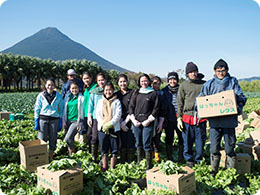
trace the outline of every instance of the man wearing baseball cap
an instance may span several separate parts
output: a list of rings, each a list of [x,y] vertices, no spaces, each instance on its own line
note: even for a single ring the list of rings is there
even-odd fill
[[[66,83],[63,84],[62,89],[62,94],[61,92],[63,99],[67,96],[67,95],[71,93],[70,90],[70,82],[74,81],[78,83],[80,88],[80,92],[84,91],[83,90],[83,81],[77,78],[76,77],[77,74],[76,73],[74,69],[69,69],[67,72],[67,79],[68,79]]]
[[[206,119],[202,120],[198,120],[195,110],[195,101],[201,90],[202,86],[205,82],[202,78],[204,78],[204,74],[198,73],[198,69],[197,65],[192,62],[188,62],[186,66],[186,75],[188,79],[183,82],[180,86],[178,91],[177,102],[178,108],[177,117],[177,125],[180,131],[182,131],[182,135],[184,144],[184,150],[183,155],[187,165],[190,167],[193,167],[194,163],[200,163],[203,156],[204,146],[206,139]],[[193,156],[193,145],[195,141],[195,145],[196,153],[194,158]]]
[[[214,177],[217,174],[221,156],[220,151],[220,144],[222,137],[224,137],[225,145],[225,150],[227,157],[227,168],[234,168],[236,160],[236,155],[234,150],[236,142],[236,137],[235,128],[238,124],[237,115],[227,115],[229,116],[213,117],[208,118],[209,122],[210,130],[210,148],[211,158],[210,156],[212,170],[214,171],[211,173]],[[238,106],[238,114],[242,114],[243,106],[245,105],[247,98],[244,96],[237,79],[233,77],[228,73],[229,69],[228,65],[223,59],[219,59],[214,66],[214,77],[205,83],[202,88],[201,92],[198,96],[203,96],[212,95],[224,91],[230,90],[234,90],[235,95]]]

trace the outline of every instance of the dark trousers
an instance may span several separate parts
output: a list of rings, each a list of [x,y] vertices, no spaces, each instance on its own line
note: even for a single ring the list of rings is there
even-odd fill
[[[177,121],[169,121],[168,120],[167,125],[165,128],[165,132],[166,136],[165,141],[166,145],[172,145],[173,143],[174,136],[174,132],[175,130],[178,137],[178,145],[182,147],[183,146],[183,142],[182,133],[177,127]]]
[[[211,154],[216,155],[220,155],[220,144],[222,137],[223,135],[224,137],[225,145],[225,149],[226,155],[230,156],[231,157],[235,156],[234,147],[235,149],[236,139],[235,128],[210,128],[210,143],[211,141],[210,150]]]
[[[156,132],[156,134],[152,139],[153,147],[153,151],[159,153],[160,151],[160,147],[161,139],[160,141],[161,137],[161,132],[159,133]]]
[[[122,129],[120,132],[120,138],[121,144],[121,148],[127,148],[125,149],[135,148],[135,138],[133,133],[131,129],[130,129],[126,132],[125,133]]]
[[[153,123],[146,127],[143,127],[142,125],[138,127],[134,127],[136,126],[132,125],[132,130],[134,134],[136,142],[136,148],[143,148],[145,152],[146,151],[152,151],[152,143],[153,127]]]
[[[193,158],[193,145],[195,141],[195,147],[196,153],[195,158],[195,162],[199,163],[202,159],[204,150],[204,147],[206,139],[206,122],[200,123],[197,125],[190,125],[184,122],[184,127],[182,133],[183,140],[184,142],[184,150],[183,155],[186,161],[194,161]]]
[[[93,119],[92,130],[92,135],[91,144],[98,144],[98,123],[96,119]]]
[[[111,154],[116,154],[118,151],[118,138],[119,132],[117,132],[111,131],[110,134],[105,134],[104,132],[100,131],[98,131],[99,145],[100,143],[101,153],[102,155],[110,153],[109,152],[109,150],[111,150]]]

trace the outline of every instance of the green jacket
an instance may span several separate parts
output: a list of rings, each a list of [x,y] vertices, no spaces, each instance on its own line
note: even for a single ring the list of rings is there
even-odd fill
[[[191,116],[194,116],[194,109],[196,98],[200,93],[202,86],[205,82],[205,81],[201,79],[204,78],[204,75],[200,73],[198,73],[198,78],[195,80],[191,80],[189,79],[181,83],[181,84],[178,91],[177,102],[178,108],[177,117],[182,117],[183,115],[183,114]]]
[[[94,83],[93,82],[89,88],[85,88],[84,95],[84,117],[88,117],[88,109],[89,103],[90,93],[95,87],[96,89],[97,84]]]

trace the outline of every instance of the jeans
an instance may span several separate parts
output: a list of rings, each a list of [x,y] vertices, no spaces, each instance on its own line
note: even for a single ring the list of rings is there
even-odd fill
[[[144,127],[142,125],[136,128],[133,124],[132,126],[132,130],[134,134],[136,142],[136,148],[143,148],[145,152],[146,151],[152,151],[152,144],[153,128],[153,124],[148,125],[150,126]]]
[[[100,143],[101,153],[102,155],[107,154],[108,154],[110,148],[111,154],[116,154],[118,150],[118,138],[119,132],[117,132],[111,131],[110,134],[106,134],[103,132],[102,131],[98,131],[99,145]]]
[[[59,121],[59,119],[53,120],[44,120],[40,119],[40,128],[38,132],[38,138],[44,140],[46,142],[47,142],[49,137],[49,149],[50,151],[54,151],[56,149],[57,139],[57,133]]]
[[[231,157],[235,156],[234,147],[235,149],[236,139],[235,128],[210,128],[210,143],[211,141],[210,150],[211,154],[220,156],[220,143],[223,135],[224,137],[225,145],[225,149],[226,155],[227,155]]]
[[[196,153],[195,158],[195,162],[198,163],[202,160],[206,138],[206,122],[199,123],[198,125],[190,125],[184,122],[184,127],[182,133],[182,135],[184,143],[184,150],[183,155],[186,161],[194,162],[193,161],[193,145],[195,141],[195,147]]]
[[[65,136],[65,141],[70,148],[73,148],[74,146],[74,138],[78,131],[77,130],[77,121],[72,121],[74,122],[67,121],[67,130],[68,128],[67,132]]]

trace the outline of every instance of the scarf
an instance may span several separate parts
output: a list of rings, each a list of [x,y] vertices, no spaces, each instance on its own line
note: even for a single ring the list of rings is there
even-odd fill
[[[154,91],[154,89],[153,88],[149,86],[150,87],[144,88],[141,87],[139,91],[139,93],[146,94],[147,94]]]
[[[94,88],[90,93],[100,95],[102,95],[104,91],[104,88],[98,87]]]
[[[113,117],[113,109],[112,105],[113,101],[118,97],[115,95],[107,99],[103,94],[103,101],[102,110],[102,114],[103,122],[106,123],[104,122],[109,122]]]
[[[225,91],[228,85],[229,85],[230,79],[231,77],[229,73],[227,73],[227,74],[222,80],[218,79],[216,75],[214,75],[214,80],[215,78],[217,85],[218,83],[218,92]]]
[[[51,105],[52,101],[55,99],[56,95],[56,91],[53,91],[53,93],[49,93],[45,90],[43,93],[44,96],[50,105]]]
[[[177,84],[177,85],[173,87],[169,85],[168,86],[169,91],[172,93],[177,93],[177,92],[179,88],[179,84]]]

